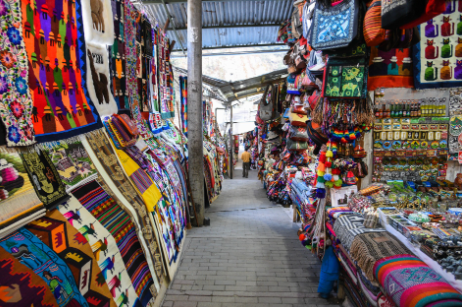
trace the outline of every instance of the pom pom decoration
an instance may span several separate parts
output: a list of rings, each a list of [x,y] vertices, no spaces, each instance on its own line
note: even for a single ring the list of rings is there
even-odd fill
[[[325,188],[325,184],[318,181],[315,187],[318,189],[322,189]]]
[[[334,185],[334,183],[330,181],[328,182],[326,182],[325,185],[327,188],[332,188]]]
[[[326,196],[326,190],[324,189],[317,189],[316,192],[316,198],[320,199],[324,199]]]
[[[340,175],[341,174],[341,170],[339,168],[336,168],[332,169],[332,174],[335,175]]]
[[[299,235],[299,240],[302,241],[306,239],[306,234],[303,233]]]
[[[323,163],[319,163],[318,166],[317,170],[323,172],[325,172],[325,168],[326,169],[324,164]]]
[[[317,171],[318,178],[319,177],[320,177],[324,176],[325,172]]]
[[[339,180],[340,179],[339,175],[333,175],[333,178],[332,179],[334,182]]]
[[[324,177],[325,177],[325,175],[323,176],[318,176],[317,181],[318,182],[325,183],[326,181]]]
[[[327,173],[322,177],[327,181],[331,181],[332,177],[333,176],[329,173]]]
[[[319,162],[321,163],[325,163],[326,161],[326,156],[325,152],[321,152],[319,156]]]
[[[329,149],[326,153],[326,157],[328,158],[332,158],[333,156],[333,152],[330,150]]]
[[[324,163],[325,167],[330,168],[332,167],[332,162],[331,161],[327,161]]]
[[[343,183],[343,181],[339,179],[335,181],[334,184],[334,188],[341,188]]]

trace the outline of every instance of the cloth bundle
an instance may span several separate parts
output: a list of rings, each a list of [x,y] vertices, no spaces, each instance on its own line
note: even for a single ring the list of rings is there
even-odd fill
[[[408,248],[395,237],[387,232],[368,232],[356,236],[353,241],[350,248],[350,254],[353,260],[355,260],[368,279],[374,280],[374,266],[378,260],[391,256],[405,254],[411,254]]]
[[[397,306],[415,307],[420,306],[462,306],[462,295],[455,290],[446,280],[417,257],[410,254],[395,255],[383,258],[377,261],[373,269],[374,275],[382,287],[383,291],[392,299]]]

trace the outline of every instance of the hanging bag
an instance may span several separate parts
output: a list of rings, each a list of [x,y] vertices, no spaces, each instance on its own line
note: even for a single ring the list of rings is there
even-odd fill
[[[439,0],[426,0],[425,11],[419,18],[412,22],[408,23],[401,27],[403,29],[410,29],[428,21],[429,20],[445,12],[447,6],[447,2]]]
[[[386,37],[386,30],[382,28],[381,11],[381,2],[383,1],[378,0],[374,0],[367,10],[365,15],[363,28],[364,38],[366,42],[367,46],[371,47],[380,45],[384,41]]]
[[[422,0],[383,0],[382,3],[381,17],[382,21],[382,28],[387,29],[394,29],[399,28],[416,20],[421,17],[424,13],[426,8],[426,4],[422,4]]]
[[[289,129],[288,135],[288,139],[289,138],[294,141],[300,141],[307,142],[309,139],[307,132],[307,128],[305,127],[301,127],[293,126],[291,125]]]
[[[336,61],[329,58],[324,75],[323,88],[323,97],[344,98],[359,98],[365,96],[366,76],[367,75],[366,62],[364,58],[358,58],[357,60],[343,61]]]
[[[314,14],[314,10],[316,5],[316,2],[306,2],[303,9],[303,18],[302,22],[303,28],[303,35],[306,39],[307,38],[309,37],[309,33],[312,25],[312,19]]]
[[[358,37],[360,33],[359,27],[360,15],[359,0],[342,0],[339,4],[332,6],[327,5],[318,1],[316,5],[313,19],[311,29],[312,30],[310,44],[315,50],[329,50],[348,47],[353,40]]]
[[[274,113],[274,102],[275,92],[273,86],[274,85],[268,85],[265,91],[265,93],[262,97],[262,99],[260,102],[260,110],[259,114],[261,119],[264,121],[268,121],[272,119],[273,119]]]

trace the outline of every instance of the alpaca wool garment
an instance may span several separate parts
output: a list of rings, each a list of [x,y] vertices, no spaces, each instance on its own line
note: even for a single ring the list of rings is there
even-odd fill
[[[1,300],[7,306],[15,306],[23,306],[46,307],[58,307],[54,294],[51,291],[47,283],[31,270],[30,268],[23,264],[13,256],[7,252],[4,248],[0,247],[0,280],[4,293]]]
[[[397,306],[415,307],[426,306],[462,306],[462,295],[453,288],[446,280],[417,257],[410,254],[403,254],[401,255],[394,255],[378,260],[374,266],[374,275],[379,282],[385,294],[393,300]]]
[[[116,114],[118,113],[118,108],[113,96],[111,89],[110,79],[109,58],[108,51],[105,46],[87,42],[86,46],[87,62],[87,86],[89,95],[94,105],[100,116]],[[99,1],[101,0],[94,0]]]
[[[0,235],[3,236],[15,231],[32,220],[40,216],[45,214],[45,208],[35,192],[19,153],[16,149],[8,149],[3,146],[0,149]]]
[[[32,103],[30,89],[27,83],[29,75],[27,57],[24,41],[22,35],[22,27],[21,23],[17,24],[17,20],[21,20],[21,2],[17,0],[10,1],[0,0],[0,19],[3,30],[3,34],[0,38],[0,60],[2,71],[0,79],[0,117],[6,129],[5,137],[8,146],[25,146],[35,144],[35,139],[31,116],[32,112]]]
[[[149,244],[149,249],[157,278],[159,283],[163,282],[164,271],[164,267],[159,249],[158,241],[155,229],[150,224],[148,215],[146,211],[146,206],[141,198],[133,187],[128,178],[126,177],[109,140],[103,130],[97,130],[86,135],[86,142],[83,143],[87,151],[92,151],[90,155],[98,170],[102,175],[107,184],[109,180],[115,185],[110,187],[114,194],[121,193],[117,196],[120,200],[124,199],[127,201],[123,204],[127,209],[134,208],[132,212],[136,212],[136,219],[139,225],[144,238]],[[99,163],[94,160],[97,159]]]
[[[153,286],[153,280],[146,259],[135,231],[135,226],[130,217],[100,185],[95,180],[73,191],[73,194],[78,200],[102,225],[105,228],[109,231],[114,238],[123,260],[122,265],[125,265],[133,286],[142,306],[145,306],[153,297],[151,290]],[[102,245],[105,249],[108,241],[104,240],[96,242],[94,246]]]
[[[21,2],[23,20],[23,33],[28,59],[29,71],[28,82],[33,103],[32,115],[33,128],[35,132],[37,141],[41,142],[64,138],[87,132],[101,125],[97,121],[97,114],[92,110],[83,79],[85,59],[82,60],[82,42],[80,38],[84,35],[80,31],[79,25],[80,7],[78,2],[74,6],[71,2],[55,1],[34,3],[30,1]]]
[[[37,274],[42,280],[46,282],[53,293],[59,307],[72,306],[90,307],[84,297],[80,292],[74,280],[73,274],[67,265],[56,253],[40,240],[32,233],[24,228],[22,228],[17,231],[5,237],[0,239],[0,246],[26,266]],[[63,241],[57,241],[58,244]]]
[[[354,239],[350,249],[351,258],[354,260],[364,273],[369,280],[374,280],[374,266],[377,261],[383,258],[396,255],[405,254],[411,254],[407,247],[392,235],[387,232],[374,232],[370,233],[358,234]]]
[[[108,306],[114,307],[116,306],[105,280],[109,270],[114,270],[113,256],[109,255],[105,259],[104,265],[99,266],[93,254],[92,250],[85,237],[80,234],[66,219],[58,210],[47,211],[46,216],[32,222],[25,227],[58,255],[66,264],[70,268],[77,286],[80,292],[91,306],[96,294]]]
[[[57,171],[48,155],[36,147],[33,151],[25,152],[20,155],[24,163],[25,168],[33,184],[36,193],[48,211],[53,209],[68,197],[65,187],[61,180]]]
[[[95,257],[98,264],[104,266],[106,259],[105,255],[113,255],[115,272],[108,270],[105,278],[106,282],[109,287],[112,296],[116,302],[122,301],[127,297],[132,306],[136,306],[140,303],[138,299],[138,295],[133,287],[130,277],[127,272],[130,266],[126,266],[118,246],[112,234],[100,223],[98,219],[89,212],[79,201],[73,194],[70,199],[58,208],[60,212],[79,232],[89,243],[94,251]],[[116,229],[116,237],[121,241],[130,242],[134,240],[121,240],[125,236],[117,235],[125,230],[125,227],[111,227],[111,229]],[[97,202],[96,199],[86,198],[82,201]],[[110,204],[110,202],[106,201],[102,204]],[[100,203],[104,198],[97,199]],[[109,205],[107,211],[112,211]],[[91,209],[93,206],[87,205]],[[80,193],[76,190],[76,194]]]

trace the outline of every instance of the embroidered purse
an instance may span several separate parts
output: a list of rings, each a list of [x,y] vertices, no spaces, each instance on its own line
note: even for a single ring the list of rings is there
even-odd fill
[[[359,0],[344,0],[334,6],[327,6],[319,1],[317,2],[311,27],[311,34],[310,45],[317,50],[328,50],[348,47],[352,41],[360,35],[360,15]]]
[[[291,139],[287,139],[286,142],[286,148],[290,151],[294,151],[307,150],[308,148],[308,144],[305,140],[305,142],[301,142],[295,141]]]
[[[324,75],[323,90],[323,97],[348,98],[356,98],[365,97],[365,82],[367,74],[365,61],[364,57],[357,60],[349,61],[337,61],[329,59]]]
[[[294,141],[300,141],[307,142],[309,139],[306,127],[302,127],[290,126],[288,134],[288,138],[289,138]]]

